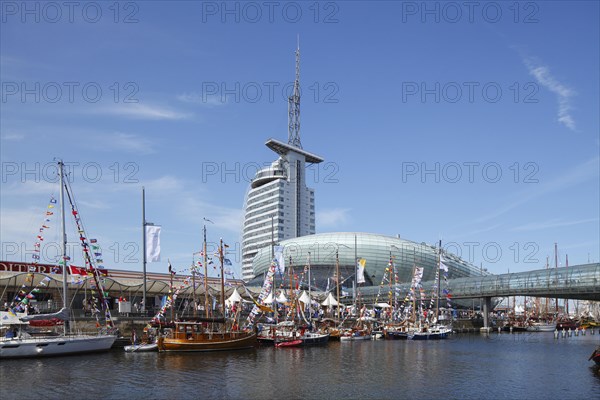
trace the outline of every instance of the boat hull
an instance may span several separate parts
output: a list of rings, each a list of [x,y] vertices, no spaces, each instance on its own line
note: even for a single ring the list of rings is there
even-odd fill
[[[369,334],[365,334],[361,335],[358,335],[340,336],[340,341],[344,342],[351,341],[370,340],[371,340],[371,335]]]
[[[590,358],[590,360],[593,360],[596,364],[596,365],[600,367],[600,350],[596,350],[592,355]]]
[[[413,340],[438,340],[445,339],[447,338],[449,333],[447,332],[427,333],[429,332],[419,332],[408,336],[408,339]]]
[[[388,331],[384,333],[384,338],[388,340],[407,340],[408,338],[408,334],[407,332],[393,331]]]
[[[0,342],[0,359],[17,358],[54,356],[107,351],[111,348],[116,339],[116,335],[100,335],[96,336],[88,335],[75,335],[73,336],[64,336],[42,337],[4,340]]]
[[[255,347],[257,343],[257,337],[255,333],[239,332],[228,332],[224,333],[203,334],[191,339],[183,338],[159,338],[158,349],[161,352],[199,352],[218,351],[239,350],[251,348]]]
[[[527,327],[527,331],[534,332],[553,332],[557,329],[555,324],[535,323]]]
[[[305,345],[315,345],[328,344],[330,335],[329,334],[311,333],[313,332],[309,333],[304,334],[306,335],[301,336],[300,340],[302,340],[302,344]]]

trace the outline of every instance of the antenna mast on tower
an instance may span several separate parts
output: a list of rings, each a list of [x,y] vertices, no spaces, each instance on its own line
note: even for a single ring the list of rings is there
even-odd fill
[[[300,86],[299,82],[300,78],[300,62],[299,37],[295,54],[296,61],[295,78],[293,93],[288,99],[288,144],[295,146],[295,147],[302,148],[300,137]]]

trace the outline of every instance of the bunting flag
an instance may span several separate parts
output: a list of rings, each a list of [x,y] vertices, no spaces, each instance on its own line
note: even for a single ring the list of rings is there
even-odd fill
[[[265,277],[261,291],[255,304],[249,315],[248,314],[246,325],[250,328],[254,323],[254,321],[259,312],[273,312],[268,306],[264,305],[264,302],[272,291],[273,285],[273,280],[275,273],[276,268],[278,267],[276,259],[273,260]]]
[[[448,272],[448,267],[440,258],[440,270],[442,270],[446,272]]]

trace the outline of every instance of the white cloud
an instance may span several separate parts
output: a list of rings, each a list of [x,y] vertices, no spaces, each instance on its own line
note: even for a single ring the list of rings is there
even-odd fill
[[[21,133],[11,132],[10,133],[2,134],[0,137],[1,140],[8,141],[21,141],[25,139],[25,135]]]
[[[158,120],[179,120],[189,118],[189,114],[179,112],[166,107],[136,103],[122,103],[120,104],[112,105],[108,107],[102,107],[96,110],[96,112],[103,113],[137,119]]]
[[[560,82],[551,74],[548,67],[540,64],[539,61],[532,58],[525,58],[524,61],[531,75],[534,76],[538,83],[557,95],[559,105],[557,118],[559,122],[572,130],[576,130],[576,124],[570,112],[572,108],[570,102],[570,98],[576,94],[573,90]]]
[[[54,179],[48,172],[47,176],[41,172],[36,172],[29,176],[25,175],[26,176],[19,175],[18,182],[14,182],[5,186],[2,191],[2,196],[12,196],[10,197],[19,196],[32,196],[55,195],[55,198],[60,188],[58,182],[51,182],[47,180]]]
[[[111,135],[105,135],[109,138],[105,142],[106,144],[105,149],[116,150],[121,150],[127,152],[145,154],[151,154],[156,152],[152,141],[142,136],[125,133],[117,132]]]
[[[497,209],[497,210],[474,221],[477,223],[485,222],[498,217],[534,199],[550,193],[560,191],[572,186],[585,182],[591,179],[597,179],[599,174],[600,166],[600,157],[595,157],[580,164],[572,168],[564,173],[545,183],[536,185],[525,192],[519,193],[513,197],[517,198],[513,201],[508,200],[506,205]]]
[[[318,211],[316,215],[316,219],[318,222],[319,227],[328,228],[332,228],[337,227],[348,222],[349,218],[350,208],[335,208],[333,209]]]
[[[204,94],[192,93],[184,93],[177,96],[178,100],[185,103],[200,104],[209,107],[217,106],[221,106],[227,104],[226,100],[225,98],[225,102],[221,97],[222,96]]]
[[[569,226],[584,224],[593,222],[597,222],[600,220],[597,218],[593,218],[589,219],[585,219],[570,221],[555,219],[543,222],[525,224],[511,229],[514,231],[531,231],[555,228]]]

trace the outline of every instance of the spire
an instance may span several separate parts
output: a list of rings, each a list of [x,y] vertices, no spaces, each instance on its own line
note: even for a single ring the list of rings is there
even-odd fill
[[[295,79],[293,93],[288,99],[288,144],[301,148],[302,148],[300,137],[300,61],[299,38],[298,34],[297,47],[295,54],[296,65],[295,68]]]

